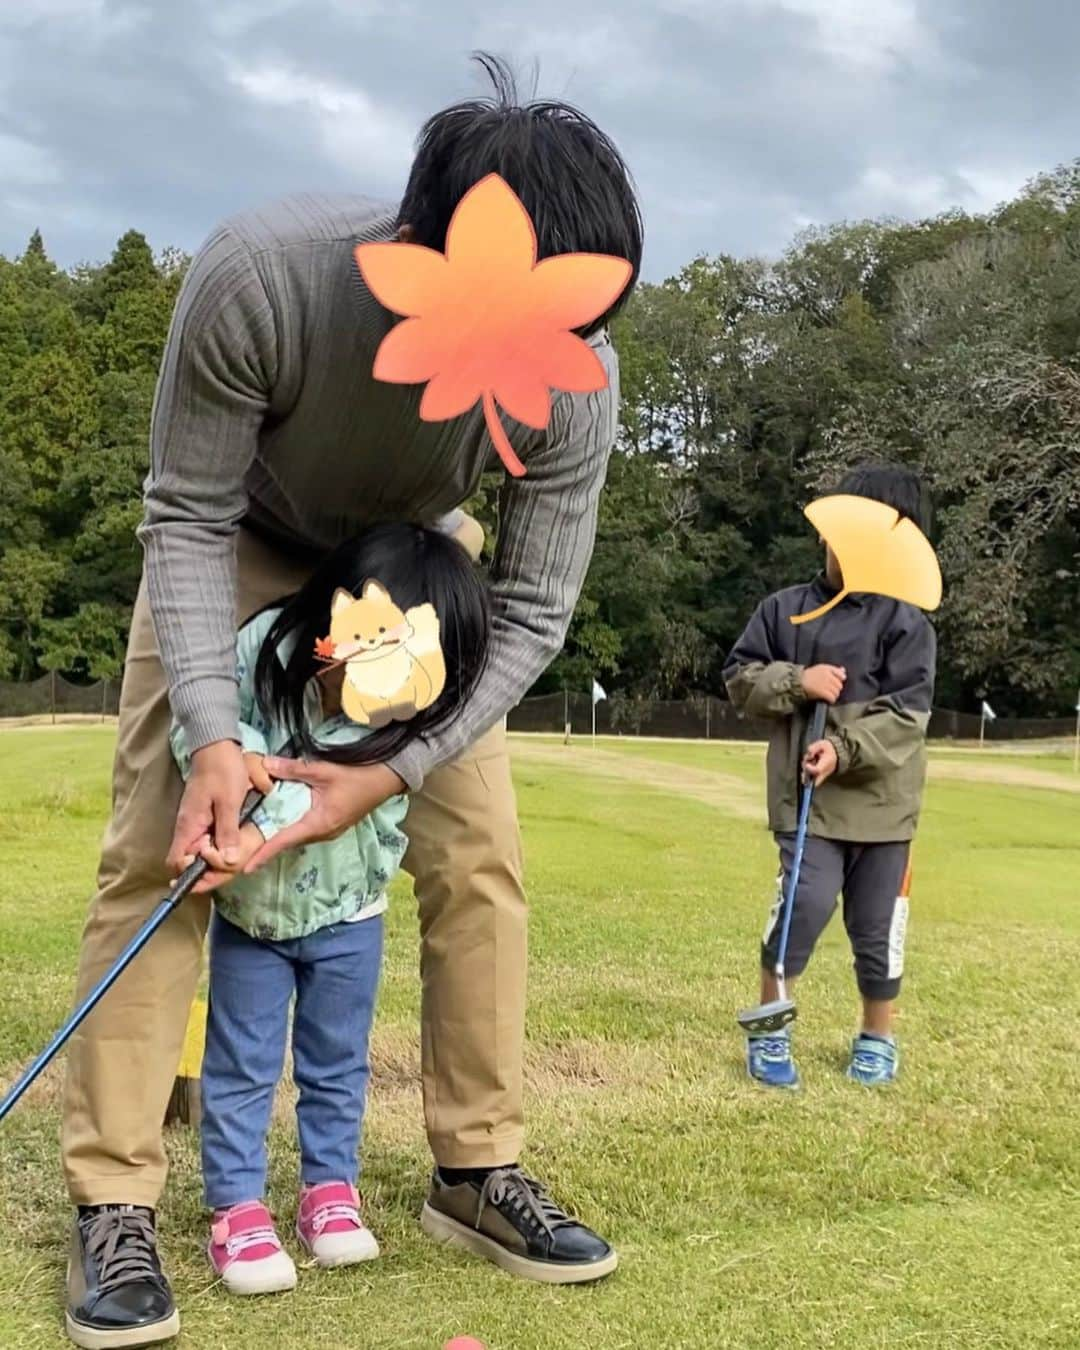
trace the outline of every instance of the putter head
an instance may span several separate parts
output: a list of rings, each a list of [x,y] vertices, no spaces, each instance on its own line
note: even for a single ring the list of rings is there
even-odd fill
[[[765,1035],[780,1031],[796,1018],[797,1010],[793,1000],[785,998],[775,1000],[740,1011],[737,1015],[738,1024],[748,1035]]]

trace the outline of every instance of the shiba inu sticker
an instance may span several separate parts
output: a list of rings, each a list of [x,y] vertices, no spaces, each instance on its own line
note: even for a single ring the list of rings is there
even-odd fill
[[[344,714],[358,724],[378,730],[393,721],[407,721],[436,701],[445,687],[446,669],[440,641],[439,618],[430,602],[402,611],[394,602],[388,590],[375,580],[367,580],[358,597],[340,587],[332,598],[329,636],[316,641],[316,656],[330,665],[344,667],[341,701]]]

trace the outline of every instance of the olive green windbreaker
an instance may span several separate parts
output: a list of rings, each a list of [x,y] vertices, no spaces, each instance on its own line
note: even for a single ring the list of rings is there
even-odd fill
[[[770,724],[767,763],[768,824],[775,833],[793,833],[797,820],[801,763],[813,708],[802,691],[801,674],[810,665],[825,664],[845,667],[848,676],[838,703],[829,709],[825,734],[837,750],[838,770],[814,794],[809,827],[813,836],[858,843],[904,841],[913,838],[920,811],[926,771],[926,739],[935,677],[936,637],[928,618],[917,608],[876,595],[851,595],[821,618],[796,627],[790,617],[815,609],[836,594],[822,576],[812,583],[779,591],[758,607],[725,663],[724,678],[732,702],[744,716]]]

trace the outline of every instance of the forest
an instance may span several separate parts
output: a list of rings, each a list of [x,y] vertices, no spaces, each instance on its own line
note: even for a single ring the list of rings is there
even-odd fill
[[[983,216],[956,212],[926,220],[845,223],[806,232],[773,261],[716,254],[691,260],[676,277],[641,286],[614,328],[621,366],[622,420],[602,502],[596,552],[565,650],[536,688],[588,690],[594,674],[623,702],[720,694],[723,657],[756,602],[769,591],[810,577],[820,564],[820,548],[800,510],[855,461],[888,458],[910,463],[926,476],[935,500],[934,536],[946,583],[939,614],[938,705],[971,710],[985,696],[1001,714],[1061,716],[1073,709],[1080,680],[1080,165],[1079,160],[1033,180],[1016,199]],[[108,263],[64,271],[52,263],[40,231],[16,260],[0,259],[0,680],[29,680],[53,670],[79,681],[118,676],[142,558],[135,537],[157,366],[187,259],[175,250],[156,256],[134,229],[121,237]],[[472,505],[492,532],[496,529],[498,481],[492,477]]]

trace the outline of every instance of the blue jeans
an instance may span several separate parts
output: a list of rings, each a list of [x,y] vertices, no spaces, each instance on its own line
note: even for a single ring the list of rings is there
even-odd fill
[[[328,927],[301,939],[269,943],[252,938],[214,912],[211,930],[209,1015],[202,1078],[201,1148],[206,1203],[214,1209],[264,1197],[267,1165],[266,1141],[275,1091],[284,1063],[290,1004],[295,993],[292,1039],[302,1182],[307,1185],[337,1180],[355,1183],[358,1173],[358,1149],[369,1072],[368,1045],[379,978],[383,939],[383,916]]]

